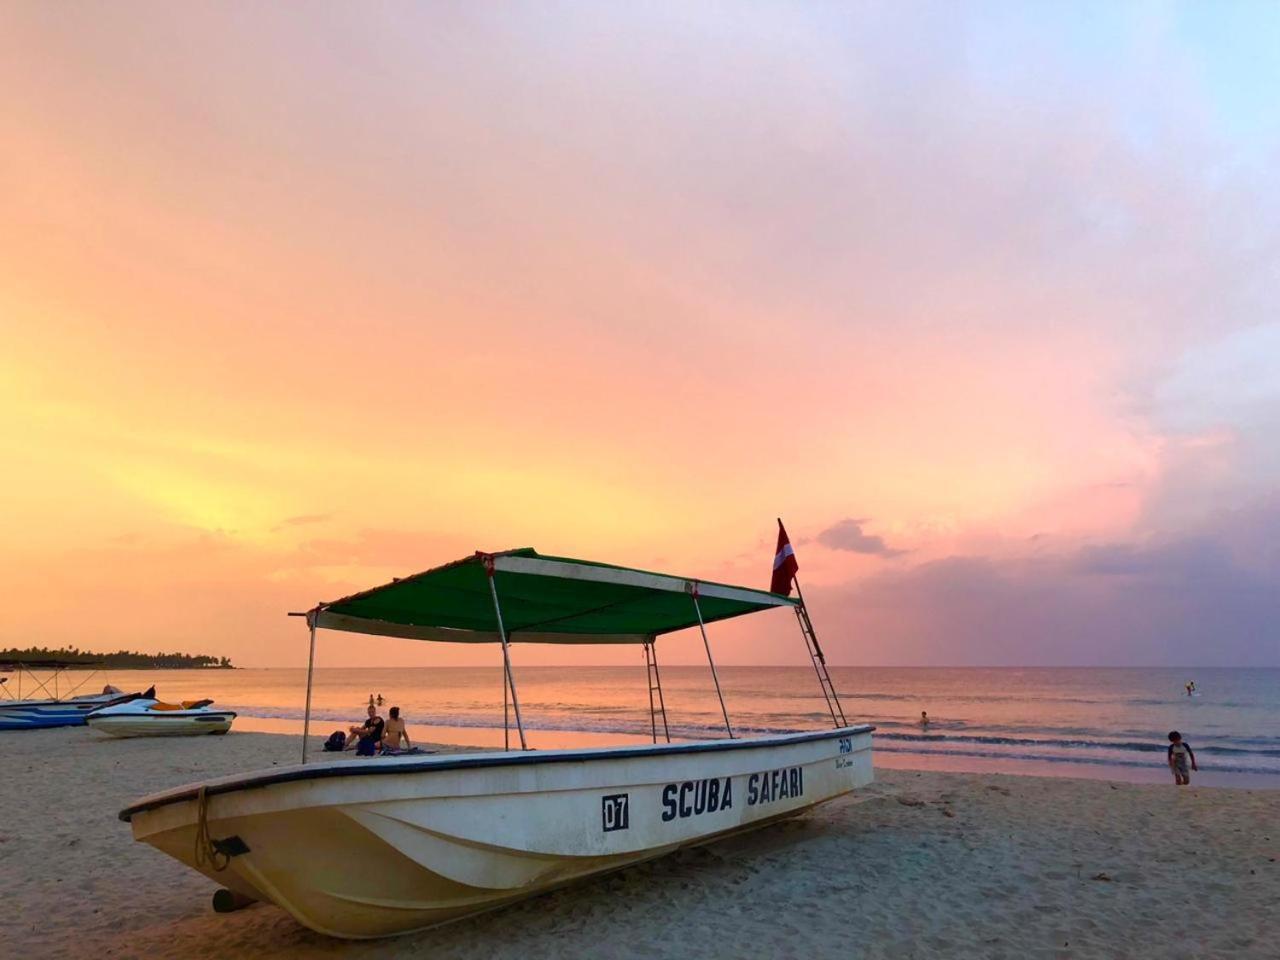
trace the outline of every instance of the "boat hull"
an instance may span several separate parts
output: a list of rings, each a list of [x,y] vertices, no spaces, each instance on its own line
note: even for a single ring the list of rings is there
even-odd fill
[[[224,734],[229,731],[236,714],[228,711],[207,711],[202,713],[164,714],[140,714],[90,715],[87,720],[89,727],[98,732],[116,737],[191,736]]]
[[[119,694],[80,697],[64,700],[0,701],[0,731],[32,729],[84,725],[89,713],[119,698]]]
[[[308,928],[340,938],[378,937],[420,929],[483,911],[566,884],[791,816],[871,782],[871,727],[854,727],[817,734],[648,747],[329,762],[206,783],[208,834],[236,851],[222,871],[194,862],[199,803],[194,786],[147,798],[124,811],[135,836],[244,896],[277,903]]]

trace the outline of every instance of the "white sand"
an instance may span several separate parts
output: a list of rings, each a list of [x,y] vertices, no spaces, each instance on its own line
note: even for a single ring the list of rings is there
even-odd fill
[[[377,942],[340,942],[315,935],[269,904],[222,916],[210,910],[213,883],[133,839],[116,812],[137,796],[176,784],[297,759],[298,737],[260,734],[173,740],[107,740],[83,728],[0,734],[0,957],[47,958],[416,957],[534,958],[543,957],[953,957],[959,958],[1280,957],[1280,791],[1138,785],[1047,778],[883,771],[876,786],[794,820],[426,933]]]

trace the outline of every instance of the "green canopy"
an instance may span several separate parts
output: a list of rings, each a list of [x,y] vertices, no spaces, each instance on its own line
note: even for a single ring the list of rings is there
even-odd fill
[[[508,640],[515,642],[572,643],[645,643],[659,635],[698,625],[698,613],[692,598],[696,595],[703,622],[712,622],[776,607],[795,606],[798,602],[779,594],[574,559],[544,556],[528,548],[492,554],[481,553],[317,607],[308,615],[315,627],[423,640],[463,642],[495,642],[501,640],[488,578],[492,575]]]

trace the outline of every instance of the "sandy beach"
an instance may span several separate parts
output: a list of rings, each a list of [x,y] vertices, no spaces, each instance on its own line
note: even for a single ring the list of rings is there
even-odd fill
[[[1280,885],[1280,791],[1126,784],[1092,780],[880,770],[875,786],[790,821],[425,933],[374,942],[341,942],[314,935],[274,906],[258,905],[228,916],[212,913],[211,882],[133,839],[116,814],[129,800],[158,789],[240,770],[296,762],[298,737],[255,733],[172,740],[106,740],[81,727],[7,735],[0,743],[5,785],[0,800],[0,936],[6,955],[43,958],[414,957],[950,957],[1274,957]]]

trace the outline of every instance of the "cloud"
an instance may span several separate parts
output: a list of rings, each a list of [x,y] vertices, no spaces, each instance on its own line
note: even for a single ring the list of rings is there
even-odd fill
[[[320,513],[318,514],[309,514],[290,517],[283,520],[277,525],[276,529],[287,527],[310,525],[327,522],[335,516],[331,513]]]
[[[889,558],[901,555],[906,551],[890,548],[882,537],[864,533],[861,526],[869,520],[846,518],[823,530],[817,537],[818,542],[831,549]]]
[[[1223,514],[1196,531],[1135,542],[1068,546],[1055,553],[1013,556],[955,555],[903,569],[894,569],[842,586],[808,590],[819,631],[835,639],[826,644],[835,662],[938,665],[1026,664],[1031,665],[1277,666],[1280,660],[1274,625],[1280,622],[1280,552],[1268,547],[1280,532],[1280,498]]]

